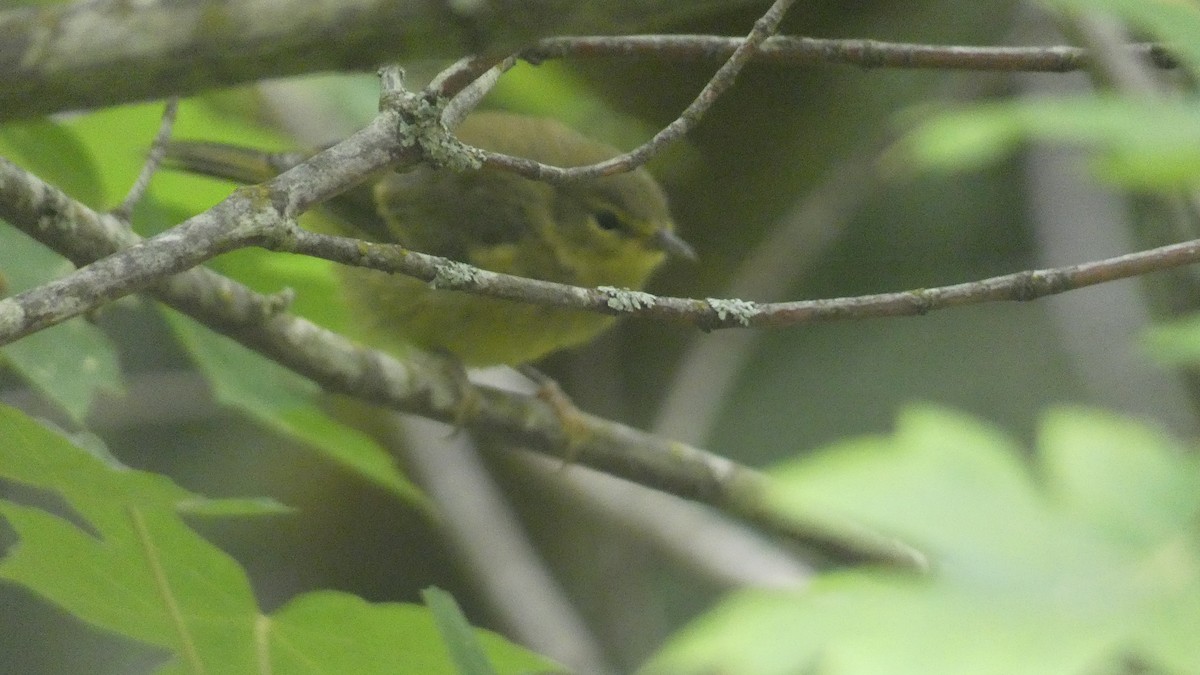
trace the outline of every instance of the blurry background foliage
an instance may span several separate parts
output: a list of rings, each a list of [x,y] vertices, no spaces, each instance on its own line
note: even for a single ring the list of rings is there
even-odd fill
[[[497,475],[552,567],[620,669],[633,669],[694,619],[651,663],[661,672],[792,673],[817,664],[823,672],[1199,672],[1200,570],[1196,537],[1200,476],[1192,449],[1169,438],[1195,435],[1200,324],[1181,315],[1195,306],[1196,273],[1188,269],[1023,304],[990,304],[907,318],[817,325],[759,333],[715,408],[687,409],[666,426],[670,434],[752,466],[778,466],[777,509],[856,518],[923,546],[940,564],[931,579],[849,570],[829,572],[805,592],[739,592],[715,605],[723,588],[493,456]],[[701,252],[699,264],[673,263],[651,284],[652,292],[693,297],[723,296],[761,245],[830,173],[852,167],[833,190],[848,203],[846,217],[807,222],[755,301],[831,297],[950,284],[1023,269],[1080,262],[1181,238],[1162,204],[1200,174],[1200,112],[1191,96],[1169,102],[1093,96],[1087,75],[1020,75],[752,65],[692,135],[650,166],[668,190],[682,232]],[[421,602],[419,588],[449,588],[476,626],[494,622],[427,516],[423,498],[380,449],[313,414],[312,384],[145,300],[127,298],[86,321],[76,320],[3,348],[2,400],[73,432],[76,443],[214,499],[209,509],[257,516],[187,521],[244,568],[260,608],[271,613],[307,590],[340,589],[372,601]],[[710,76],[716,64],[613,59],[522,65],[506,75],[485,105],[550,116],[627,149],[672,119]],[[342,137],[374,113],[378,85],[373,75],[321,75],[208,94],[183,102],[174,136],[280,149],[316,146]],[[146,103],[0,127],[0,152],[97,209],[119,204],[158,125],[161,105]],[[597,341],[542,363],[584,410],[654,429],[683,354],[697,342],[735,347],[745,334],[701,335],[684,326],[629,321]],[[798,2],[782,33],[944,44],[1058,44],[1046,13],[1014,2]],[[38,599],[34,579],[0,587],[0,654],[14,673],[145,672],[164,654],[108,631],[162,644],[68,605],[69,613]],[[296,288],[296,311],[335,329],[342,321],[324,262],[242,250],[211,265],[264,291]],[[163,230],[228,195],[228,184],[163,171],[133,219],[141,235]],[[0,467],[9,528],[0,530],[0,545],[17,552],[18,503],[50,507],[64,500],[100,533],[103,520],[14,454]],[[1193,3],[1057,1],[1059,9],[1101,6],[1128,20],[1148,39],[1200,45],[1200,12]],[[6,226],[0,229],[0,265],[11,293],[64,273],[71,266]],[[743,35],[757,14],[738,10],[660,32]],[[879,161],[871,161],[903,131],[932,118]],[[1195,76],[1200,59],[1184,50],[1180,80]],[[407,64],[414,81],[437,67]],[[270,498],[224,508],[223,498]],[[0,573],[20,580],[10,561]]]

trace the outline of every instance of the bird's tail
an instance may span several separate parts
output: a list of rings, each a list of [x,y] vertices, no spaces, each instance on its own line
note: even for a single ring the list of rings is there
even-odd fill
[[[164,163],[165,167],[201,174],[245,184],[254,184],[263,182],[294,166],[308,157],[302,153],[272,153],[235,145],[198,141],[173,141],[167,145]]]

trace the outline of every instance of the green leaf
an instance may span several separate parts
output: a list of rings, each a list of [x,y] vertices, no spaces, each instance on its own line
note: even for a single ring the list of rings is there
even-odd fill
[[[1200,622],[1200,544],[1194,524],[1200,515],[1200,464],[1169,439],[1137,424],[1094,412],[1066,409],[1049,414],[1040,431],[1036,467],[1027,465],[1019,448],[1005,436],[963,417],[927,408],[904,413],[893,436],[844,442],[819,455],[778,468],[771,505],[787,515],[856,521],[899,537],[925,551],[933,565],[926,577],[866,570],[825,573],[802,591],[737,593],[679,634],[653,662],[648,672],[861,673],[1048,673],[1104,671],[1132,661],[1166,672],[1200,672],[1194,629]]]
[[[496,671],[492,668],[482,644],[455,600],[450,594],[435,587],[431,587],[421,591],[422,598],[432,615],[438,630],[459,672],[463,675],[494,675]]]
[[[231,513],[278,513],[275,504],[256,509],[252,500],[212,500],[187,492],[164,477],[123,467],[78,447],[14,409],[0,406],[0,477],[57,495],[70,511],[61,514],[0,498],[0,513],[20,538],[0,561],[0,579],[22,585],[83,620],[121,635],[166,649],[174,658],[160,673],[320,673],[325,674],[456,673],[429,609],[392,603],[372,604],[348,594],[324,591],[301,595],[272,615],[261,614],[242,567],[196,534],[180,519],[180,512]],[[560,670],[555,664],[487,631],[477,630],[474,637],[498,672],[511,674]]]
[[[1160,190],[1189,184],[1200,176],[1200,108],[1188,101],[1166,100],[1149,101],[1099,97],[1064,97],[978,106],[928,117],[928,111],[914,112],[910,117],[921,122],[890,154],[890,163],[902,167],[913,161],[918,168],[941,170],[961,170],[979,167],[1017,149],[1023,142],[1046,141],[1082,147],[1094,153],[1093,169],[1105,180],[1130,188]]]
[[[260,626],[259,639],[263,653],[270,654],[271,673],[327,674],[353,673],[362,675],[400,673],[444,674],[453,675],[459,672],[447,654],[430,611],[423,607],[396,603],[370,603],[349,594],[329,591],[320,591],[306,594],[288,603]],[[488,631],[473,629],[491,664],[502,674],[561,672],[561,667]]]
[[[244,348],[230,339],[212,332],[174,311],[164,309],[165,318],[211,384],[217,401],[248,415],[269,428],[292,437],[308,445],[325,458],[386,489],[407,502],[422,508],[430,508],[421,492],[399,472],[391,456],[363,433],[333,421],[316,404],[320,390],[313,382]]]
[[[1189,450],[1157,430],[1130,423],[1096,412],[1072,410],[1050,413],[1042,427],[1042,463],[1048,487],[1059,506],[1090,522],[1102,525],[1125,543],[1151,547],[1157,542],[1177,535],[1186,530],[1197,507],[1197,496],[1200,492],[1200,473],[1194,460],[1187,458]]]
[[[73,130],[47,120],[36,120],[11,124],[0,127],[0,154],[62,190],[72,197],[94,207],[99,205],[103,198],[102,176],[95,162],[95,156]]]
[[[186,653],[190,662],[203,664],[209,672],[250,672],[254,654],[249,648],[256,609],[245,574],[233,560],[194,534],[178,516],[181,503],[198,504],[206,499],[181,489],[162,476],[118,468],[77,446],[13,409],[0,406],[0,437],[5,439],[0,458],[0,477],[59,494],[72,511],[70,518],[9,501],[0,501],[0,512],[21,539],[0,562],[0,578],[21,584],[87,622],[150,644]],[[230,649],[235,644],[245,644],[244,650]]]
[[[295,513],[294,509],[267,497],[257,497],[253,498],[223,498],[219,500],[208,499],[194,500],[185,500],[178,503],[177,508],[181,514],[200,517],[224,518],[266,515],[289,515]]]
[[[1200,313],[1161,323],[1150,328],[1144,335],[1143,344],[1148,353],[1161,362],[1168,365],[1194,365],[1200,362]]]
[[[918,169],[949,170],[974,169],[996,160],[1006,153],[1013,151],[1022,139],[1023,130],[1010,106],[991,104],[946,111],[934,110],[924,106],[917,106],[902,114],[902,125],[915,127],[884,159],[896,168],[907,167],[910,161],[916,160]]]
[[[122,389],[119,363],[113,346],[103,332],[83,318],[76,318],[33,334],[0,348],[0,357],[36,390],[59,405],[72,419],[81,424],[95,396],[104,389],[118,393]],[[34,287],[73,271],[73,265],[11,227],[3,226],[0,230],[0,267],[13,293]]]

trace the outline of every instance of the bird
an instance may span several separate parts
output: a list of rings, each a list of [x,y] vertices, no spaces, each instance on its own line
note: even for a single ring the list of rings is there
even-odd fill
[[[585,287],[642,288],[668,257],[695,258],[694,249],[678,235],[663,189],[646,169],[561,184],[548,184],[493,167],[462,171],[421,165],[409,171],[387,171],[324,204],[320,228],[328,233],[393,244],[501,273]],[[417,279],[366,268],[337,265],[338,282],[352,320],[349,335],[364,344],[403,356],[411,347],[454,355],[466,367],[529,364],[552,352],[588,342],[615,322],[612,316],[436,288]],[[502,112],[475,112],[453,131],[457,138],[470,146],[562,167],[589,165],[620,154],[615,148],[586,136],[554,120]],[[266,181],[297,160],[296,154],[276,155],[255,149],[203,141],[171,141],[165,150],[168,167],[246,183]]]

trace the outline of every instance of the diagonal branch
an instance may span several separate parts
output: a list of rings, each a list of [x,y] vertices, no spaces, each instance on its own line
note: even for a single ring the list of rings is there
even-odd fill
[[[131,244],[128,235],[117,239],[128,248],[100,245],[100,253],[71,259],[82,267],[69,275],[0,301],[0,345],[92,310],[170,276],[193,268],[224,252],[255,245],[286,248],[286,241],[297,229],[294,218],[319,203],[334,196],[386,166],[419,159],[422,149],[415,145],[405,146],[403,138],[395,131],[402,125],[402,112],[388,107],[371,123],[347,139],[261,185],[239,190],[212,208],[151,239]],[[81,218],[88,221],[105,220],[105,229],[125,229],[100,216],[81,214],[82,206],[0,157],[0,217],[16,223],[33,207],[39,218],[33,224],[66,245],[72,223]]]

